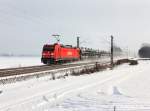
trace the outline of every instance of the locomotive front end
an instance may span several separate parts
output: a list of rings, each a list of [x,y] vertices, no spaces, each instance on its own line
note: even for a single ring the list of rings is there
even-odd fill
[[[55,46],[53,45],[44,45],[43,48],[42,55],[41,62],[45,64],[53,64],[54,62],[54,54]]]

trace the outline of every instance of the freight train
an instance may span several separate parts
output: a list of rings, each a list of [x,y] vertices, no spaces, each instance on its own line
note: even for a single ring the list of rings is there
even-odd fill
[[[45,64],[49,64],[64,63],[70,61],[75,61],[87,58],[98,57],[99,57],[105,54],[105,55],[109,55],[109,53],[104,51],[100,51],[87,48],[80,48],[74,47],[70,45],[64,45],[57,43],[53,44],[45,44],[43,47],[42,55],[41,60],[42,63]]]

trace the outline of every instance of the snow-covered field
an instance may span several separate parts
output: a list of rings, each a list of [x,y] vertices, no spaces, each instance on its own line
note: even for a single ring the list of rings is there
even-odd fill
[[[33,57],[35,56],[31,57],[1,57],[0,55],[0,69],[9,68],[15,68],[22,67],[31,66],[40,65],[44,65],[41,63],[41,59],[40,55],[39,57]],[[66,63],[69,64],[83,63],[87,62],[85,63],[90,62],[95,62],[93,61],[97,62],[99,60],[95,59],[91,59],[91,60],[78,61],[71,63]],[[100,58],[99,61],[103,61],[101,60],[106,61],[110,59],[107,57],[103,58]]]
[[[0,69],[7,68],[12,68],[21,67],[28,66],[39,65],[43,64],[41,62],[41,58],[39,57],[0,57]]]
[[[149,70],[150,65],[150,61],[142,61],[136,66],[130,66],[127,64],[117,67],[113,70],[108,70],[101,72],[95,73],[91,75],[84,75],[75,77],[71,76],[66,78],[55,80],[51,80],[47,77],[20,82],[12,84],[2,85],[0,87],[0,111],[114,111],[114,107],[116,107],[116,111],[150,111],[150,74],[149,76],[150,68]]]

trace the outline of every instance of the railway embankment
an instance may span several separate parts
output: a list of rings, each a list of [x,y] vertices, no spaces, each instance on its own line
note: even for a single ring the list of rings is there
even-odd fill
[[[115,61],[113,66],[111,65],[109,61],[101,62],[96,62],[80,64],[68,65],[67,67],[66,64],[63,68],[62,65],[60,68],[56,67],[53,66],[53,68],[49,70],[42,71],[42,67],[41,70],[41,71],[29,73],[23,74],[19,73],[19,75],[8,76],[4,77],[6,76],[0,78],[0,84],[8,84],[13,83],[19,81],[23,81],[33,79],[40,79],[45,77],[46,79],[53,80],[63,78],[65,78],[69,76],[77,76],[85,74],[93,74],[94,72],[98,72],[103,71],[107,69],[112,69],[119,65],[126,63],[129,63],[129,65],[137,65],[138,63],[138,61],[137,60],[129,59],[120,59]]]
[[[125,63],[129,63],[129,65],[137,65],[138,64],[138,60],[130,59],[118,59],[120,60],[116,60],[112,66],[110,63],[107,63],[103,64],[96,62],[93,66],[93,67],[88,68],[90,67],[85,67],[81,70],[77,72],[73,70],[71,74],[72,75],[76,76],[86,74],[93,74],[94,72],[98,72],[103,71],[107,69],[112,69],[119,65],[121,65]]]

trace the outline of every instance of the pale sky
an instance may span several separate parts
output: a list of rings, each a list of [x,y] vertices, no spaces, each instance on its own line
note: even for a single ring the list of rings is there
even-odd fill
[[[0,0],[0,53],[26,54],[38,54],[40,55],[43,44],[48,43],[52,43],[56,40],[50,35],[55,34],[61,34],[61,43],[65,44],[69,44],[76,45],[76,35],[81,37],[82,46],[99,49],[109,49],[109,45],[110,35],[113,35],[115,38],[115,43],[122,48],[128,48],[132,50],[138,50],[143,42],[150,43],[150,0]]]

